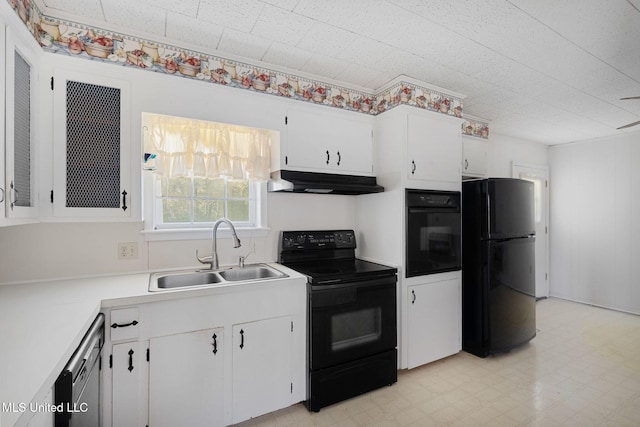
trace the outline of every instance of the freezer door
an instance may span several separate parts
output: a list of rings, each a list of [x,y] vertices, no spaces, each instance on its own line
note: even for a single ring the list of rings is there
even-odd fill
[[[525,343],[532,339],[536,335],[535,296],[535,238],[521,238],[502,241],[487,241],[488,261],[488,312],[489,354],[500,353]]]
[[[535,234],[534,189],[532,182],[518,179],[502,178],[487,180],[486,184],[488,213],[488,239],[502,239],[526,236]]]

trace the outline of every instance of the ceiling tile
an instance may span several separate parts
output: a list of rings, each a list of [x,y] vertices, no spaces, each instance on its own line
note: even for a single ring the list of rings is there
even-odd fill
[[[267,51],[272,42],[253,35],[227,28],[223,32],[218,45],[218,49],[223,52],[226,52],[237,57],[239,56],[255,60],[261,60],[261,59]]]
[[[407,28],[402,25],[407,23],[407,19],[413,16],[383,0],[352,1],[336,0],[300,0],[296,6],[294,12],[313,20],[326,23],[338,28],[357,34],[367,36],[375,40],[381,40],[386,39],[388,34],[396,32],[398,28]]]
[[[273,42],[269,47],[267,51],[262,58],[263,61],[291,69],[300,70],[309,60],[313,55],[311,52],[277,42]]]
[[[121,27],[131,28],[138,32],[164,36],[165,32],[167,10],[127,0],[111,0],[103,2],[104,14],[107,22],[114,26]]]
[[[637,47],[637,42],[640,38],[640,13],[627,0],[600,1],[595,0],[566,1],[562,2],[550,0],[509,0],[512,4],[549,27],[576,45],[600,58],[609,58],[629,49]],[[571,19],[565,18],[571,15]]]
[[[48,8],[54,9],[47,12],[55,15],[55,10],[62,11],[74,15],[82,17],[89,17],[96,20],[104,20],[104,14],[102,9],[101,0],[88,0],[84,1],[72,0],[43,0],[44,5]]]
[[[314,21],[302,16],[291,13],[279,8],[268,5],[265,6],[250,33],[256,36],[262,37],[285,44],[294,46],[298,44],[313,25]]]
[[[242,32],[249,33],[255,24],[265,4],[260,2],[248,0],[236,0],[232,1],[224,0],[200,0],[200,6],[198,12],[198,19],[230,28]]]
[[[343,51],[347,50],[350,51],[353,40],[354,34],[342,29],[320,22],[315,22],[309,29],[296,46],[302,49],[322,54],[327,56],[336,57],[345,56]]]
[[[188,16],[194,18],[197,16],[198,9],[200,1],[198,0],[182,0],[178,1],[172,0],[138,0],[138,2],[142,3],[158,8],[166,9],[167,11],[176,13]]]
[[[167,17],[166,37],[175,40],[189,44],[193,44],[212,49],[217,49],[223,31],[223,27],[201,21],[182,14],[172,12],[168,12]]]
[[[389,74],[383,73],[371,68],[366,68],[356,64],[349,64],[346,68],[336,75],[337,80],[346,82],[355,85],[360,85],[366,87],[379,87],[390,81],[395,76],[390,76]]]
[[[292,11],[295,7],[298,4],[299,0],[260,0],[264,3],[279,7],[280,8],[290,11]]]
[[[333,79],[348,67],[351,65],[345,61],[340,60],[321,54],[313,54],[309,60],[300,70],[315,76],[317,76],[320,80],[324,76]]]

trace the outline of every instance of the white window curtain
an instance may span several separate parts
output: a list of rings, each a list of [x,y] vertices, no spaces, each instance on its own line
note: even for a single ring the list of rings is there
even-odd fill
[[[269,180],[272,131],[247,127],[168,116],[148,115],[144,129],[145,133],[144,140],[145,149],[144,160],[145,167],[164,177],[203,177],[210,178],[227,177],[231,179],[263,182]]]

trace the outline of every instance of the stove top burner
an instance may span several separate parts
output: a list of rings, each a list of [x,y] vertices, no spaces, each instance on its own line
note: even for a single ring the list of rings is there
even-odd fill
[[[361,280],[378,276],[388,276],[397,274],[397,269],[389,266],[362,260],[356,258],[351,260],[311,262],[284,264],[289,267],[307,276],[310,284],[315,285],[345,283]]]
[[[354,230],[331,230],[329,231],[282,231],[280,238],[280,247],[279,262],[307,276],[311,285],[323,285],[351,282],[373,277],[395,275],[398,269],[384,265],[355,258],[356,239]]]

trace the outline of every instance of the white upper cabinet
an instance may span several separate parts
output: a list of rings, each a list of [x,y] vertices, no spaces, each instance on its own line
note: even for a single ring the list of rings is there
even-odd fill
[[[455,182],[460,180],[461,140],[460,120],[432,113],[418,112],[409,112],[407,116],[407,180],[421,180]]]
[[[131,219],[132,203],[139,203],[139,192],[131,188],[131,126],[130,85],[127,81],[58,69],[54,74],[53,129],[54,133],[53,152],[54,163],[53,204],[53,216],[90,220]]]
[[[469,137],[462,135],[463,149],[462,174],[463,177],[484,177],[487,175],[488,167],[488,142],[474,137]]]
[[[317,107],[313,109],[306,107],[291,109],[287,112],[286,121],[287,134],[286,139],[286,146],[281,151],[280,165],[278,169],[343,174],[373,175],[373,140],[372,133],[373,125],[372,118],[361,114],[343,111],[326,111],[327,108]]]
[[[0,198],[3,202],[5,218],[22,220],[36,218],[38,214],[37,207],[36,170],[35,157],[37,128],[36,123],[36,114],[38,103],[38,53],[35,46],[7,27],[6,31],[4,56],[5,60],[4,79],[5,101],[4,112],[5,121],[4,174],[4,183],[0,180]]]

